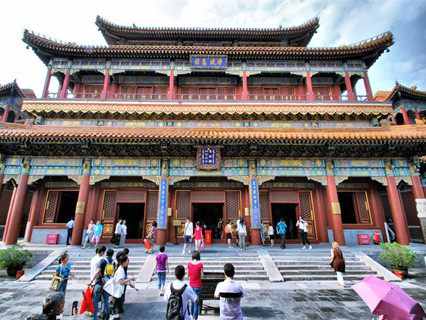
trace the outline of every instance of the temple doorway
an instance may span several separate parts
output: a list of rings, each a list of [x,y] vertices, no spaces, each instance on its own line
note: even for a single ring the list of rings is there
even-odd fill
[[[67,223],[71,220],[70,219],[75,217],[75,212],[78,199],[78,196],[79,192],[77,191],[62,191],[64,192],[60,192],[59,201],[59,208],[57,212],[56,219],[55,223]]]
[[[206,230],[212,230],[212,239],[216,240],[220,239],[218,224],[219,219],[222,218],[223,220],[223,211],[224,203],[192,203],[192,215],[193,219],[192,220],[194,223],[194,228],[198,220],[203,228],[203,224],[207,226]]]
[[[126,239],[142,239],[143,233],[144,216],[145,204],[143,203],[118,203],[118,215],[119,219],[123,219],[126,220],[127,230],[127,235]]]
[[[279,220],[283,217],[287,225],[286,239],[298,239],[298,234],[296,225],[297,219],[296,209],[298,204],[294,203],[271,203],[272,215],[272,219],[274,228],[276,233],[276,229],[277,223],[281,221]]]

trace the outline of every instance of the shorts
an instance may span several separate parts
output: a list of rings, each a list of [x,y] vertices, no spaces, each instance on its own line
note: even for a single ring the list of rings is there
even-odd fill
[[[271,240],[275,239],[275,236],[273,235],[269,235],[269,239]]]
[[[232,239],[232,234],[231,233],[227,233],[226,235],[226,239]]]
[[[189,235],[185,235],[184,238],[184,243],[192,243],[192,237]]]
[[[99,243],[101,235],[95,235],[97,236],[93,236],[91,240],[92,243]]]

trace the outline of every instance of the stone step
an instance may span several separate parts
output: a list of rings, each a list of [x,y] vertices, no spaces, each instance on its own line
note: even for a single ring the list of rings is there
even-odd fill
[[[318,275],[314,274],[308,275],[290,275],[283,274],[284,280],[285,281],[323,281],[332,280],[336,281],[336,274],[332,275]],[[370,274],[356,275],[348,275],[344,274],[343,277],[345,281],[359,281],[363,279]],[[382,279],[384,279],[382,277],[375,275],[378,277]]]
[[[295,270],[306,269],[311,270],[313,273],[317,270],[327,269],[331,269],[330,265],[329,264],[325,265],[308,265],[302,264],[298,265],[297,264],[293,265],[277,265],[278,270],[290,270],[297,269]],[[358,265],[346,265],[346,270],[361,270],[359,271],[366,270],[368,271],[372,269],[371,268],[362,264]]]
[[[311,274],[316,276],[319,275],[334,275],[336,274],[332,268],[328,268],[331,270],[299,270],[301,271],[293,270],[280,270],[281,275],[311,275]],[[354,275],[363,275],[364,277],[367,275],[376,275],[377,273],[371,270],[363,271],[365,272],[358,270],[346,270],[345,274]]]

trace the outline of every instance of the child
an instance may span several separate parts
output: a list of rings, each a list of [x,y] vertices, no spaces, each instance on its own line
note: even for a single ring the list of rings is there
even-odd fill
[[[158,295],[160,296],[164,294],[164,288],[166,279],[166,275],[169,271],[168,257],[165,253],[164,255],[165,247],[163,244],[159,249],[160,253],[156,256],[156,261],[155,268],[154,268],[157,273],[158,283]]]
[[[225,227],[225,232],[228,245],[228,248],[234,248],[231,246],[232,236],[232,225],[230,219],[229,221],[228,219],[227,224]]]
[[[271,242],[271,247],[275,246],[274,245],[274,230],[272,222],[269,226],[268,233],[269,238]]]

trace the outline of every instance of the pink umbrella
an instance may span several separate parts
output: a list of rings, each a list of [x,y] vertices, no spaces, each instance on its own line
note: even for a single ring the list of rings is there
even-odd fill
[[[378,315],[382,315],[383,319],[392,320],[422,320],[426,315],[423,309],[418,302],[413,299],[402,290],[399,286],[380,279],[374,276],[369,276],[352,286],[352,287],[364,301],[368,306],[373,314]]]

